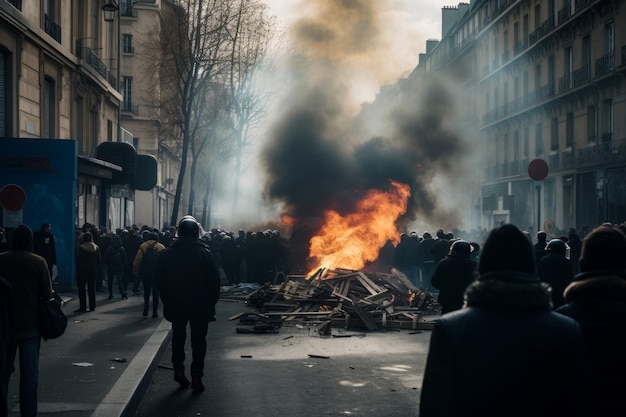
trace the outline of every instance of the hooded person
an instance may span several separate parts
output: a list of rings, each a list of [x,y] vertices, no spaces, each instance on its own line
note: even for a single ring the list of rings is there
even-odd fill
[[[79,298],[79,308],[73,312],[87,312],[87,298],[88,296],[89,311],[94,311],[96,307],[96,298],[95,294],[96,288],[96,281],[99,276],[99,269],[101,261],[101,256],[99,247],[93,241],[93,235],[89,232],[85,232],[79,238],[79,243],[76,249],[75,257],[76,271],[76,276]]]
[[[11,288],[11,303],[13,311],[8,313],[12,316],[12,337],[16,338],[10,342],[7,355],[9,371],[12,369],[17,350],[19,349],[20,373],[19,395],[20,403],[20,415],[25,416],[35,416],[37,412],[37,400],[39,365],[40,338],[38,313],[40,300],[49,300],[52,296],[52,287],[48,267],[44,258],[33,253],[33,232],[27,225],[19,225],[14,231],[10,250],[0,254],[0,275]],[[0,374],[0,387],[3,392],[1,396],[6,400],[10,373],[4,368]],[[3,301],[2,309],[7,307]]]
[[[472,283],[477,266],[477,262],[470,258],[471,246],[467,241],[461,240],[457,240],[452,243],[448,255],[438,263],[432,276],[431,283],[433,287],[439,290],[438,301],[442,308],[442,314],[460,309],[463,305],[465,289]]]
[[[592,372],[591,383],[596,389],[598,398],[597,405],[597,416],[626,416],[626,404],[624,376],[626,371],[626,289],[626,235],[615,226],[601,226],[591,231],[583,240],[580,259],[580,272],[566,288],[564,294],[566,304],[557,309],[557,312],[573,318],[580,324],[591,361]]]
[[[506,224],[492,230],[485,240],[478,265],[478,276],[466,291],[464,308],[444,315],[434,323],[421,392],[420,417],[441,416],[505,416],[509,417],[588,416],[592,406],[591,397],[586,393],[585,377],[587,373],[582,336],[578,324],[573,320],[556,313],[551,309],[549,288],[536,277],[532,245],[517,227]]]

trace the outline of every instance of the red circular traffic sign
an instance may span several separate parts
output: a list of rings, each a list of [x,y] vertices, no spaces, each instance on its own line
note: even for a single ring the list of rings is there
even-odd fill
[[[542,159],[535,159],[529,163],[528,168],[528,173],[531,179],[537,181],[541,181],[547,177],[549,171],[548,164]]]
[[[0,203],[3,207],[9,211],[17,211],[21,210],[24,206],[26,201],[26,194],[23,188],[18,185],[14,184],[8,184],[0,189]]]

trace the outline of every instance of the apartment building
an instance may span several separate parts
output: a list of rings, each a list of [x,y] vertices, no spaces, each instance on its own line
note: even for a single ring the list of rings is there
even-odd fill
[[[546,229],[556,234],[573,227],[594,226],[604,221],[621,222],[626,220],[626,55],[626,0],[476,0],[442,9],[442,39],[428,46],[412,76],[419,77],[430,71],[444,72],[463,85],[463,107],[470,110],[467,119],[473,141],[482,158],[480,178],[480,215],[482,226],[489,227],[508,221],[528,230]],[[536,181],[529,176],[528,167],[535,158],[547,162],[548,173],[544,180]]]
[[[135,58],[141,55],[135,47],[135,37],[150,30],[158,30],[160,0],[90,0],[0,0],[0,137],[76,140],[78,167],[75,208],[75,225],[90,223],[113,229],[135,223],[161,226],[166,218],[175,184],[177,157],[175,148],[169,149],[159,134],[158,103],[142,101],[141,89],[156,88],[153,79],[152,84],[142,87],[142,73],[153,69],[139,64]],[[113,21],[105,21],[104,9],[113,5],[115,13]]]

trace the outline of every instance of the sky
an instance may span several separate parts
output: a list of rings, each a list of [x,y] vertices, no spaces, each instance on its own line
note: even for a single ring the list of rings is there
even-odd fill
[[[456,6],[459,1],[441,0],[366,0],[376,7],[382,32],[386,34],[385,44],[381,49],[380,58],[388,64],[387,68],[381,72],[380,78],[375,81],[364,100],[376,89],[375,83],[385,84],[392,83],[410,73],[418,63],[418,54],[425,52],[425,43],[427,39],[441,39],[441,9],[445,6]],[[353,0],[264,0],[281,26],[286,28],[293,27],[294,23],[308,18],[315,13],[312,9],[322,3],[347,3]]]

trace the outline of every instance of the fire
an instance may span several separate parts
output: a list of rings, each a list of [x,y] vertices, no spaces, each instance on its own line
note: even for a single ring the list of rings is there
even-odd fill
[[[318,234],[310,239],[309,255],[316,263],[312,270],[316,271],[320,268],[342,268],[360,270],[369,262],[376,260],[379,250],[389,239],[396,244],[399,239],[399,233],[395,224],[398,218],[406,212],[410,189],[409,185],[391,181],[390,191],[370,190],[364,198],[358,202],[356,212],[343,216],[331,210],[325,212],[325,222]]]

